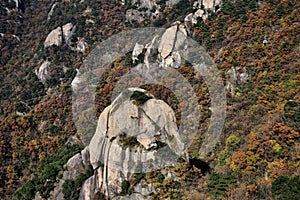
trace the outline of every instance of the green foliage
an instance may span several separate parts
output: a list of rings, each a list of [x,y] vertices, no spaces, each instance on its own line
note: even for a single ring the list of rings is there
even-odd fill
[[[208,185],[208,193],[212,195],[217,197],[220,196],[224,196],[228,190],[229,186],[236,186],[237,181],[237,177],[234,175],[230,173],[223,174],[219,174],[215,172],[214,172],[210,175]]]
[[[287,200],[285,199],[292,200],[299,200],[300,198],[300,176],[295,176],[294,178],[290,178],[287,176],[279,176],[272,184],[272,189],[271,187],[272,194],[275,199],[282,200]]]
[[[229,153],[227,149],[225,149],[221,151],[218,155],[217,162],[218,160],[218,166],[222,166],[226,164],[226,159],[230,158],[232,154],[230,151]]]
[[[134,181],[139,182],[144,178],[145,178],[145,173],[135,173],[133,176]]]
[[[134,91],[130,98],[130,100],[134,100],[134,103],[139,106],[143,105],[144,103],[150,99],[152,99],[152,97],[147,95],[143,92],[138,91]]]
[[[82,185],[86,179],[93,175],[93,170],[91,166],[89,166],[86,170],[86,172],[85,173],[81,173],[75,180],[67,180],[63,183],[62,187],[63,189],[62,191],[64,195],[64,198],[67,200],[79,199],[80,190]]]
[[[228,150],[232,150],[237,147],[237,146],[240,142],[240,139],[235,135],[230,135],[226,140],[226,146]]]
[[[71,157],[82,150],[82,147],[79,145],[65,145],[58,153],[51,157],[48,157],[42,160],[38,168],[39,172],[29,181],[20,189],[14,193],[14,199],[33,199],[36,192],[40,192],[41,196],[44,198],[49,198],[50,193],[54,188],[54,183],[56,182],[56,178],[59,172],[63,170],[63,166],[68,160]]]
[[[128,194],[129,193],[130,183],[128,180],[123,180],[121,186],[122,190],[122,194]]]
[[[162,183],[163,183],[163,182],[165,178],[165,176],[164,175],[160,173],[161,174],[158,174],[157,178],[157,182]]]

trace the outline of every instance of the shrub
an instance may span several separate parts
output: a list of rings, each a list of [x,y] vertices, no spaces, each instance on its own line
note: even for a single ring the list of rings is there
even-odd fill
[[[237,179],[238,178],[234,175],[230,173],[224,174],[219,174],[215,172],[214,172],[210,175],[208,183],[208,193],[213,195],[214,196],[221,196],[225,195],[230,185],[236,185]]]
[[[130,186],[130,182],[126,180],[123,180],[121,186],[122,190],[122,194],[128,194]]]
[[[295,177],[290,179],[288,176],[279,176],[272,184],[271,191],[274,198],[279,200],[283,200],[287,199],[292,200],[296,200],[300,199],[300,176],[295,176]]]
[[[160,173],[157,177],[157,181],[160,183],[164,183],[163,182],[165,178],[165,176],[164,175]]]
[[[230,135],[226,140],[226,146],[228,150],[232,150],[239,144],[240,140],[236,135]]]

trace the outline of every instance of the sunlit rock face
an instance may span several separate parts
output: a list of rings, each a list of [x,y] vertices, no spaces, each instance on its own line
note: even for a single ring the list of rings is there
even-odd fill
[[[131,88],[124,92],[108,107],[102,113],[99,118],[97,129],[88,147],[90,155],[90,162],[95,170],[103,166],[106,171],[102,178],[102,188],[98,188],[108,196],[113,196],[115,192],[120,193],[122,180],[129,179],[132,174],[146,172],[166,166],[175,165],[176,156],[182,154],[184,149],[184,144],[180,141],[174,113],[172,109],[164,102],[156,99],[145,91],[137,88]],[[99,176],[94,177],[100,180]]]
[[[90,143],[81,153],[76,155],[68,161],[67,167],[68,171],[65,171],[63,176],[73,178],[79,175],[85,167],[91,165],[95,173],[83,183],[80,194],[80,199],[91,199],[99,192],[110,198],[114,198],[122,193],[122,185],[123,181],[133,179],[134,173],[144,173],[159,169],[168,166],[176,166],[178,157],[184,155],[184,145],[180,139],[174,112],[169,105],[149,94],[145,90],[138,88],[129,88],[121,93],[100,115],[95,133]],[[139,193],[145,194],[153,189],[150,184],[146,189],[139,187],[135,187],[135,197]],[[61,196],[62,179],[53,192],[53,196]],[[73,167],[77,165],[81,167]]]
[[[62,43],[62,29],[61,27],[57,27],[57,28],[51,31],[47,37],[44,43],[44,46],[45,48],[50,46],[57,45],[55,46],[60,46]]]

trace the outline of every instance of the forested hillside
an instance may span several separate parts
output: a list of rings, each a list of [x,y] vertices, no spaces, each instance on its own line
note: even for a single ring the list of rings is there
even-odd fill
[[[72,94],[71,83],[83,61],[94,47],[113,35],[135,27],[168,27],[177,20],[188,28],[190,37],[202,45],[213,59],[225,85],[228,84],[227,97],[227,113],[225,125],[220,140],[206,160],[199,159],[199,149],[204,139],[210,119],[210,96],[205,82],[194,70],[190,63],[183,63],[177,70],[189,81],[198,97],[201,116],[198,133],[189,149],[189,161],[182,159],[177,167],[170,167],[166,169],[178,177],[177,181],[168,179],[159,171],[143,174],[128,182],[128,187],[124,189],[124,195],[130,192],[130,186],[140,181],[153,185],[155,191],[149,195],[152,199],[278,199],[296,200],[300,198],[300,30],[300,2],[296,0],[268,0],[264,1],[224,0],[218,10],[207,10],[207,19],[197,18],[197,24],[185,19],[187,15],[196,11],[193,5],[195,1],[182,0],[170,7],[164,5],[166,1],[155,1],[160,6],[158,16],[151,18],[144,17],[143,21],[128,20],[125,13],[129,9],[143,9],[126,1],[112,0],[73,0],[44,1],[22,0],[19,9],[13,1],[4,1],[0,3],[0,46],[1,51],[0,72],[0,199],[34,199],[38,191],[42,198],[50,198],[55,184],[61,178],[64,164],[74,155],[82,150],[85,145],[77,135],[72,113]],[[118,60],[114,61],[104,73],[97,87],[95,108],[98,116],[110,104],[112,91],[116,82],[137,64],[132,61],[131,52]],[[159,99],[163,100],[171,106],[175,112],[178,125],[180,121],[180,106],[173,92],[163,86],[149,84],[142,87]],[[45,41],[51,31],[69,23],[77,27],[67,40],[65,36],[59,45],[46,46]],[[82,176],[65,186],[63,193],[71,199],[77,199],[81,185],[90,172],[88,168]],[[49,64],[44,77],[39,74],[39,69],[47,60]],[[246,76],[245,79],[232,79],[232,73]],[[70,195],[70,188],[75,188],[76,192]],[[95,198],[102,199],[100,194]],[[262,43],[267,39],[267,44]]]

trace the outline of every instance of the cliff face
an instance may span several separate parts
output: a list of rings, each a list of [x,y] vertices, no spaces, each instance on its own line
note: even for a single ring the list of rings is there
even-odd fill
[[[127,191],[124,191],[124,184],[128,181],[134,180],[136,176],[160,169],[169,166],[177,166],[177,160],[180,156],[184,156],[184,145],[178,133],[174,111],[164,102],[155,98],[142,89],[133,88],[124,91],[115,99],[113,103],[102,112],[99,118],[96,131],[89,145],[80,153],[71,158],[66,165],[68,171],[65,171],[63,177],[52,194],[55,199],[62,198],[62,186],[65,179],[75,179],[87,166],[91,165],[94,171],[92,176],[85,180],[81,188],[80,199],[92,199],[98,192],[102,193],[108,198],[112,198],[121,195],[126,195]],[[149,194],[154,189],[149,185],[141,187],[140,183],[137,180],[131,187],[136,195],[141,195],[139,199],[144,195]]]

